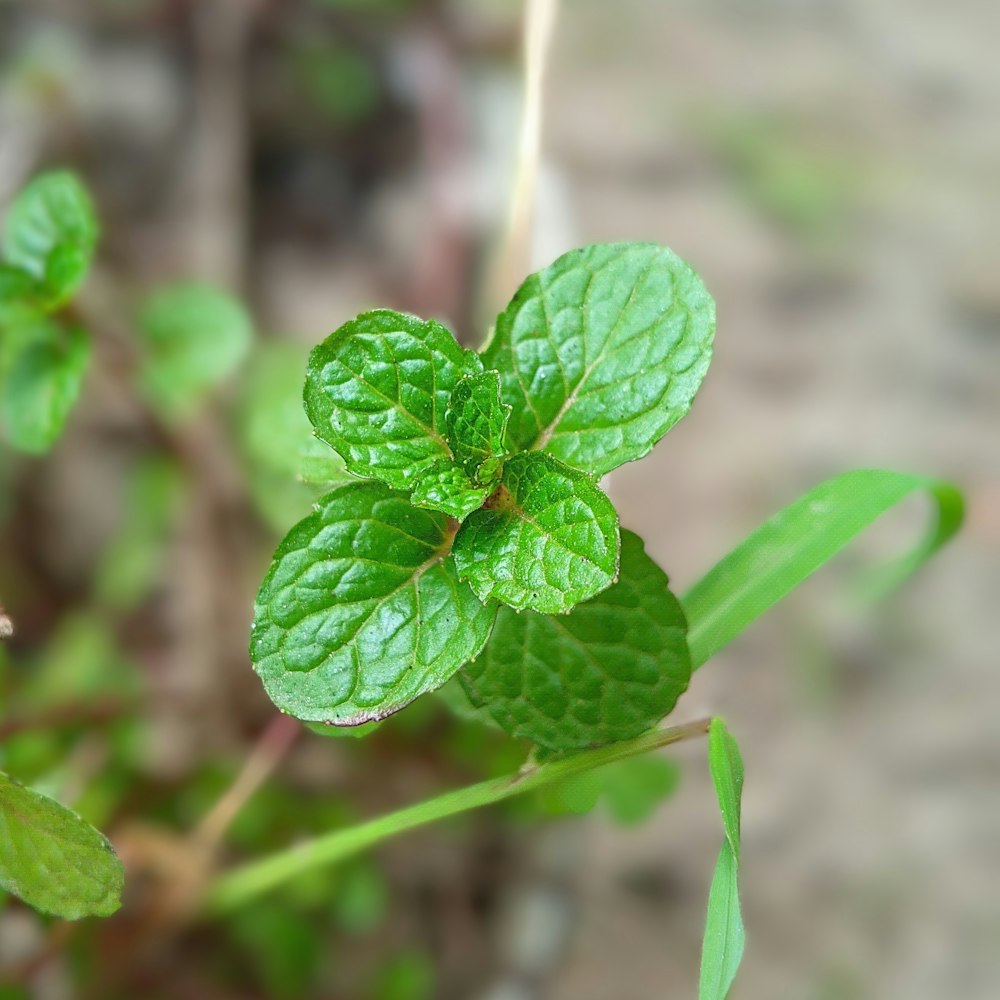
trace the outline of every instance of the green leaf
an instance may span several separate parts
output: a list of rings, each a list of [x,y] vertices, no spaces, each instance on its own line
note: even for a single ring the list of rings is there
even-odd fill
[[[570,777],[543,790],[541,795],[550,811],[580,814],[589,812],[603,800],[610,815],[619,825],[630,826],[644,822],[664,800],[673,795],[679,785],[681,771],[675,762],[659,755],[645,755],[623,759],[594,770]]]
[[[6,265],[0,264],[0,327],[13,323],[19,323],[30,317],[35,316],[39,310],[37,299],[37,286],[30,274],[22,269]]]
[[[637,825],[648,819],[659,805],[675,793],[680,784],[681,770],[676,762],[659,755],[647,755],[627,759],[606,767],[604,777],[604,795],[608,812],[617,823],[624,826]]]
[[[499,372],[487,371],[461,379],[453,391],[446,415],[448,439],[456,458],[464,468],[469,477],[485,486],[492,486],[498,479],[503,457],[507,455],[504,444],[505,433],[511,410],[501,399],[501,386]]]
[[[461,348],[448,330],[439,323],[388,310],[376,310],[362,314],[339,328],[311,352],[305,388],[306,410],[319,438],[327,442],[344,458],[348,470],[358,476],[379,479],[395,489],[408,490],[419,471],[453,455],[446,437],[445,414],[451,394],[463,375],[482,369],[477,356]]]
[[[250,655],[269,695],[279,708],[303,720],[354,725],[383,718],[448,680],[460,667],[478,654],[491,631],[496,607],[483,605],[465,584],[460,583],[448,554],[454,524],[443,514],[413,508],[403,496],[376,482],[362,482],[341,487],[321,500],[315,513],[299,523],[282,542],[256,600]]]
[[[710,723],[708,746],[710,769],[719,802],[727,839],[738,862],[740,854],[741,800],[744,777],[744,766],[738,746],[721,719],[716,718]]]
[[[709,731],[709,759],[726,833],[710,888],[699,985],[699,1000],[726,1000],[743,955],[745,936],[740,907],[738,881],[740,842],[740,805],[743,781],[743,763],[736,743],[720,719],[713,719]]]
[[[837,553],[862,530],[897,503],[918,490],[927,490],[938,507],[935,523],[925,538],[913,551],[879,574],[878,589],[884,591],[900,583],[953,536],[963,520],[964,502],[961,493],[948,483],[924,477],[879,470],[854,470],[824,482],[775,515],[715,565],[682,599],[689,623],[689,640],[694,668],[702,665],[750,624]]]
[[[25,187],[9,209],[4,226],[3,251],[8,263],[28,273],[43,290],[47,304],[51,309],[67,301],[85,278],[99,234],[98,224],[90,197],[80,181],[70,172],[58,171],[39,176]]]
[[[0,772],[0,886],[39,911],[72,920],[91,915],[107,916],[119,909],[124,878],[123,868],[107,839],[73,812],[49,798],[19,784]]]
[[[379,967],[371,995],[371,1000],[430,1000],[439,994],[436,988],[436,966],[429,956],[418,950],[413,949],[400,952],[391,956]],[[388,0],[376,0],[384,5]]]
[[[669,250],[651,243],[596,244],[565,254],[547,268],[529,277],[497,320],[495,332],[482,354],[485,367],[500,370],[504,399],[513,405],[507,440],[513,450],[543,449],[578,470],[600,474],[643,456],[687,411],[709,365],[715,322],[714,304],[695,271]]]
[[[14,447],[26,452],[40,454],[50,449],[62,432],[80,390],[90,356],[90,343],[86,335],[79,329],[66,330],[49,320],[36,317],[28,324],[6,329],[0,349],[0,422],[4,426],[7,438]]]
[[[745,944],[745,935],[740,906],[738,880],[738,862],[727,840],[721,848],[709,893],[699,986],[699,1000],[725,1000],[741,962]]]
[[[241,948],[244,960],[254,968],[266,996],[272,1000],[298,1000],[313,994],[320,965],[329,947],[320,924],[314,919],[292,910],[286,904],[265,902],[234,916],[226,928]]]
[[[180,466],[168,458],[157,456],[142,458],[130,472],[124,498],[124,510],[117,533],[102,554],[93,587],[94,594],[100,602],[118,611],[133,610],[147,600],[169,564],[168,552],[172,531],[185,491],[185,475]]]
[[[153,293],[143,304],[138,319],[138,332],[143,352],[139,375],[140,388],[151,404],[168,419],[174,420],[186,417],[202,402],[207,393],[236,369],[245,358],[252,344],[253,330],[251,319],[241,303],[223,291],[207,285],[190,283],[177,285]]]
[[[261,515],[281,534],[308,512],[314,502],[333,485],[355,480],[345,470],[343,460],[326,444],[316,438],[303,407],[302,388],[308,349],[285,340],[262,343],[254,352],[244,377],[240,379],[240,398],[237,413],[237,432],[250,494]]]
[[[482,601],[496,599],[516,609],[530,609],[546,614],[562,613],[610,586],[618,572],[619,538],[617,514],[609,500],[587,476],[542,453],[524,453],[506,460],[501,484],[483,508],[471,514],[456,535],[453,552],[460,579],[467,580]]]
[[[484,708],[506,732],[552,750],[563,751],[601,745],[634,737],[649,729],[667,715],[687,686],[690,672],[683,611],[669,590],[667,577],[645,552],[640,538],[627,530],[622,532],[620,577],[615,585],[559,618],[500,608],[491,638],[480,658],[464,667],[459,677],[473,707]]]
[[[445,459],[420,470],[412,482],[411,502],[415,505],[441,511],[461,521],[470,513],[482,506],[490,492],[490,488],[476,486],[462,468],[453,461]]]

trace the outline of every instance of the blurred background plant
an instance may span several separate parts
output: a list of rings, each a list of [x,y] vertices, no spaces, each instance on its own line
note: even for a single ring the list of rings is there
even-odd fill
[[[521,104],[521,6],[501,0],[8,0],[0,4],[0,205],[43,169],[71,166],[91,190],[102,234],[89,278],[55,319],[88,335],[89,363],[64,433],[44,459],[0,449],[0,599],[16,630],[0,647],[0,767],[73,807],[112,837],[130,871],[125,908],[111,920],[61,925],[8,900],[0,912],[0,997],[65,997],[634,998],[696,993],[698,948],[719,820],[698,746],[682,786],[672,761],[646,757],[494,811],[408,836],[369,857],[289,886],[225,921],[187,918],[184,899],[217,858],[243,858],[519,764],[524,751],[494,731],[456,723],[441,704],[426,698],[364,740],[323,738],[275,715],[247,663],[251,600],[278,536],[340,472],[313,442],[299,400],[307,348],[360,309],[379,304],[443,318],[471,344],[512,290],[495,251],[508,224]],[[681,714],[727,713],[753,771],[744,810],[745,910],[752,941],[739,989],[749,996],[993,998],[1000,975],[993,945],[1000,918],[986,873],[997,873],[995,622],[1000,499],[996,148],[991,122],[997,99],[987,4],[963,0],[961,16],[907,3],[763,4],[575,0],[562,6],[548,71],[530,267],[587,240],[646,238],[667,243],[699,269],[720,305],[718,358],[692,416],[638,469],[616,471],[609,486],[621,514],[682,590],[743,532],[822,477],[858,463],[937,471],[968,486],[972,512],[966,537],[876,621],[842,601],[844,564],[740,641],[684,698]],[[906,511],[859,550],[869,556],[908,537]],[[40,452],[16,432],[25,410],[5,391],[3,422],[9,443]],[[525,821],[591,810],[587,823]]]

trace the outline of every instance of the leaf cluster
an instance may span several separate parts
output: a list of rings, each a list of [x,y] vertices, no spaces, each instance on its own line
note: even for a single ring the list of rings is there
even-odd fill
[[[257,597],[251,645],[252,661],[278,707],[310,723],[355,726],[383,718],[458,675],[469,701],[512,735],[559,753],[637,736],[667,715],[688,683],[690,668],[683,612],[638,538],[620,528],[614,507],[598,485],[598,477],[645,454],[686,413],[709,363],[715,307],[696,274],[669,250],[652,244],[606,244],[574,250],[526,280],[497,320],[492,336],[480,353],[464,349],[442,324],[384,309],[367,312],[344,324],[311,352],[303,400],[316,436],[338,454],[355,481],[333,490],[282,541]]]

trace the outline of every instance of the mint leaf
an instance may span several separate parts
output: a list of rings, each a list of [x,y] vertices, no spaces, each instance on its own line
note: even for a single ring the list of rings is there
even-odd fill
[[[58,171],[39,176],[25,187],[12,204],[6,216],[3,239],[3,251],[8,263],[28,273],[44,292],[47,307],[53,308],[65,302],[82,283],[90,264],[99,233],[98,225],[90,197],[78,179],[67,171]]]
[[[66,330],[46,318],[32,317],[29,322],[6,328],[0,348],[0,419],[10,443],[22,451],[39,454],[50,449],[61,433],[79,393],[90,356],[90,343],[85,334],[77,329]]]
[[[252,343],[253,329],[251,319],[241,303],[223,291],[207,285],[191,283],[176,285],[156,292],[145,300],[138,318],[138,335],[144,352],[139,374],[140,387],[150,403],[168,419],[175,420],[188,416],[214,386],[234,371],[245,358]]]
[[[675,762],[661,755],[646,754],[623,759],[593,770],[574,775],[542,790],[543,803],[550,812],[582,814],[592,811],[602,800],[611,817],[622,826],[636,825],[646,820],[658,806],[675,792],[680,783],[680,769]]]
[[[669,590],[666,574],[645,554],[640,537],[626,530],[622,532],[620,577],[615,585],[559,618],[500,608],[491,638],[482,655],[458,674],[473,707],[485,709],[506,732],[555,751],[579,749],[632,738],[648,730],[670,712],[689,682],[690,670],[683,611]]]
[[[483,605],[465,584],[460,583],[448,554],[454,524],[444,514],[413,508],[403,496],[374,481],[346,485],[322,498],[315,513],[297,524],[280,545],[256,601],[250,653],[269,695],[279,708],[303,720],[352,725],[383,718],[448,680],[460,667],[478,654],[491,631],[496,607]]]
[[[240,379],[241,393],[239,429],[243,446],[250,464],[257,469],[263,467],[287,479],[316,484],[333,484],[355,480],[345,471],[343,460],[326,444],[316,438],[303,406],[302,388],[308,353],[307,347],[285,341],[272,341],[263,344],[254,352],[245,375]]]
[[[106,916],[119,909],[124,878],[122,865],[106,838],[76,814],[49,798],[19,784],[0,772],[0,887],[16,895],[35,909],[67,919],[77,919],[91,915]]]
[[[477,487],[460,466],[449,460],[442,460],[417,472],[412,485],[411,502],[416,506],[442,511],[460,521],[483,504],[490,492],[490,487]]]
[[[485,367],[500,370],[504,400],[514,405],[507,439],[514,450],[544,450],[574,468],[600,475],[646,454],[663,435],[685,415],[709,365],[715,322],[714,304],[696,273],[670,250],[650,243],[595,244],[569,253],[527,279],[498,318],[494,334],[482,353]]]
[[[330,490],[331,485],[355,480],[345,470],[343,460],[326,444],[316,438],[303,408],[302,385],[309,348],[285,341],[270,341],[260,344],[255,351],[240,382],[240,394],[236,427],[248,487],[255,505],[269,524],[282,534],[310,510],[315,500]]]
[[[483,602],[494,598],[517,609],[529,608],[547,614],[562,613],[610,586],[617,574],[619,541],[617,514],[609,500],[587,476],[542,453],[524,453],[507,460],[500,485],[483,508],[469,515],[456,537],[453,552],[460,579],[467,580]]]
[[[418,471],[453,455],[446,438],[445,414],[451,393],[463,375],[482,369],[478,356],[461,348],[448,330],[439,323],[385,309],[363,313],[339,328],[311,352],[305,388],[306,410],[319,438],[331,445],[344,459],[348,470],[359,476],[379,479],[395,489],[409,489]]]
[[[30,274],[19,268],[0,264],[0,326],[21,321],[28,316],[37,314],[39,307],[37,301],[37,286]]]
[[[710,723],[708,746],[710,767],[718,798],[726,834],[710,889],[700,975],[699,1000],[725,1000],[733,982],[744,952],[745,935],[740,908],[738,877],[740,850],[740,806],[744,775],[742,759],[736,742],[721,719],[715,718]]]
[[[501,402],[501,383],[498,371],[487,371],[461,379],[452,394],[446,415],[448,437],[452,450],[470,478],[483,485],[493,485],[498,478],[502,461],[506,454],[504,439],[511,407]]]

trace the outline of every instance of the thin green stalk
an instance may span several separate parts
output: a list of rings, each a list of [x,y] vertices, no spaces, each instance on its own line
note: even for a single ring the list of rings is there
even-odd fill
[[[519,773],[483,782],[451,792],[372,820],[330,833],[222,874],[208,887],[202,906],[205,912],[217,914],[237,909],[256,897],[308,871],[337,863],[390,837],[417,827],[535,790],[544,786],[625,758],[641,754],[688,738],[706,734],[710,720],[704,719],[692,723],[651,732],[634,739],[586,751],[564,758],[526,767]]]

